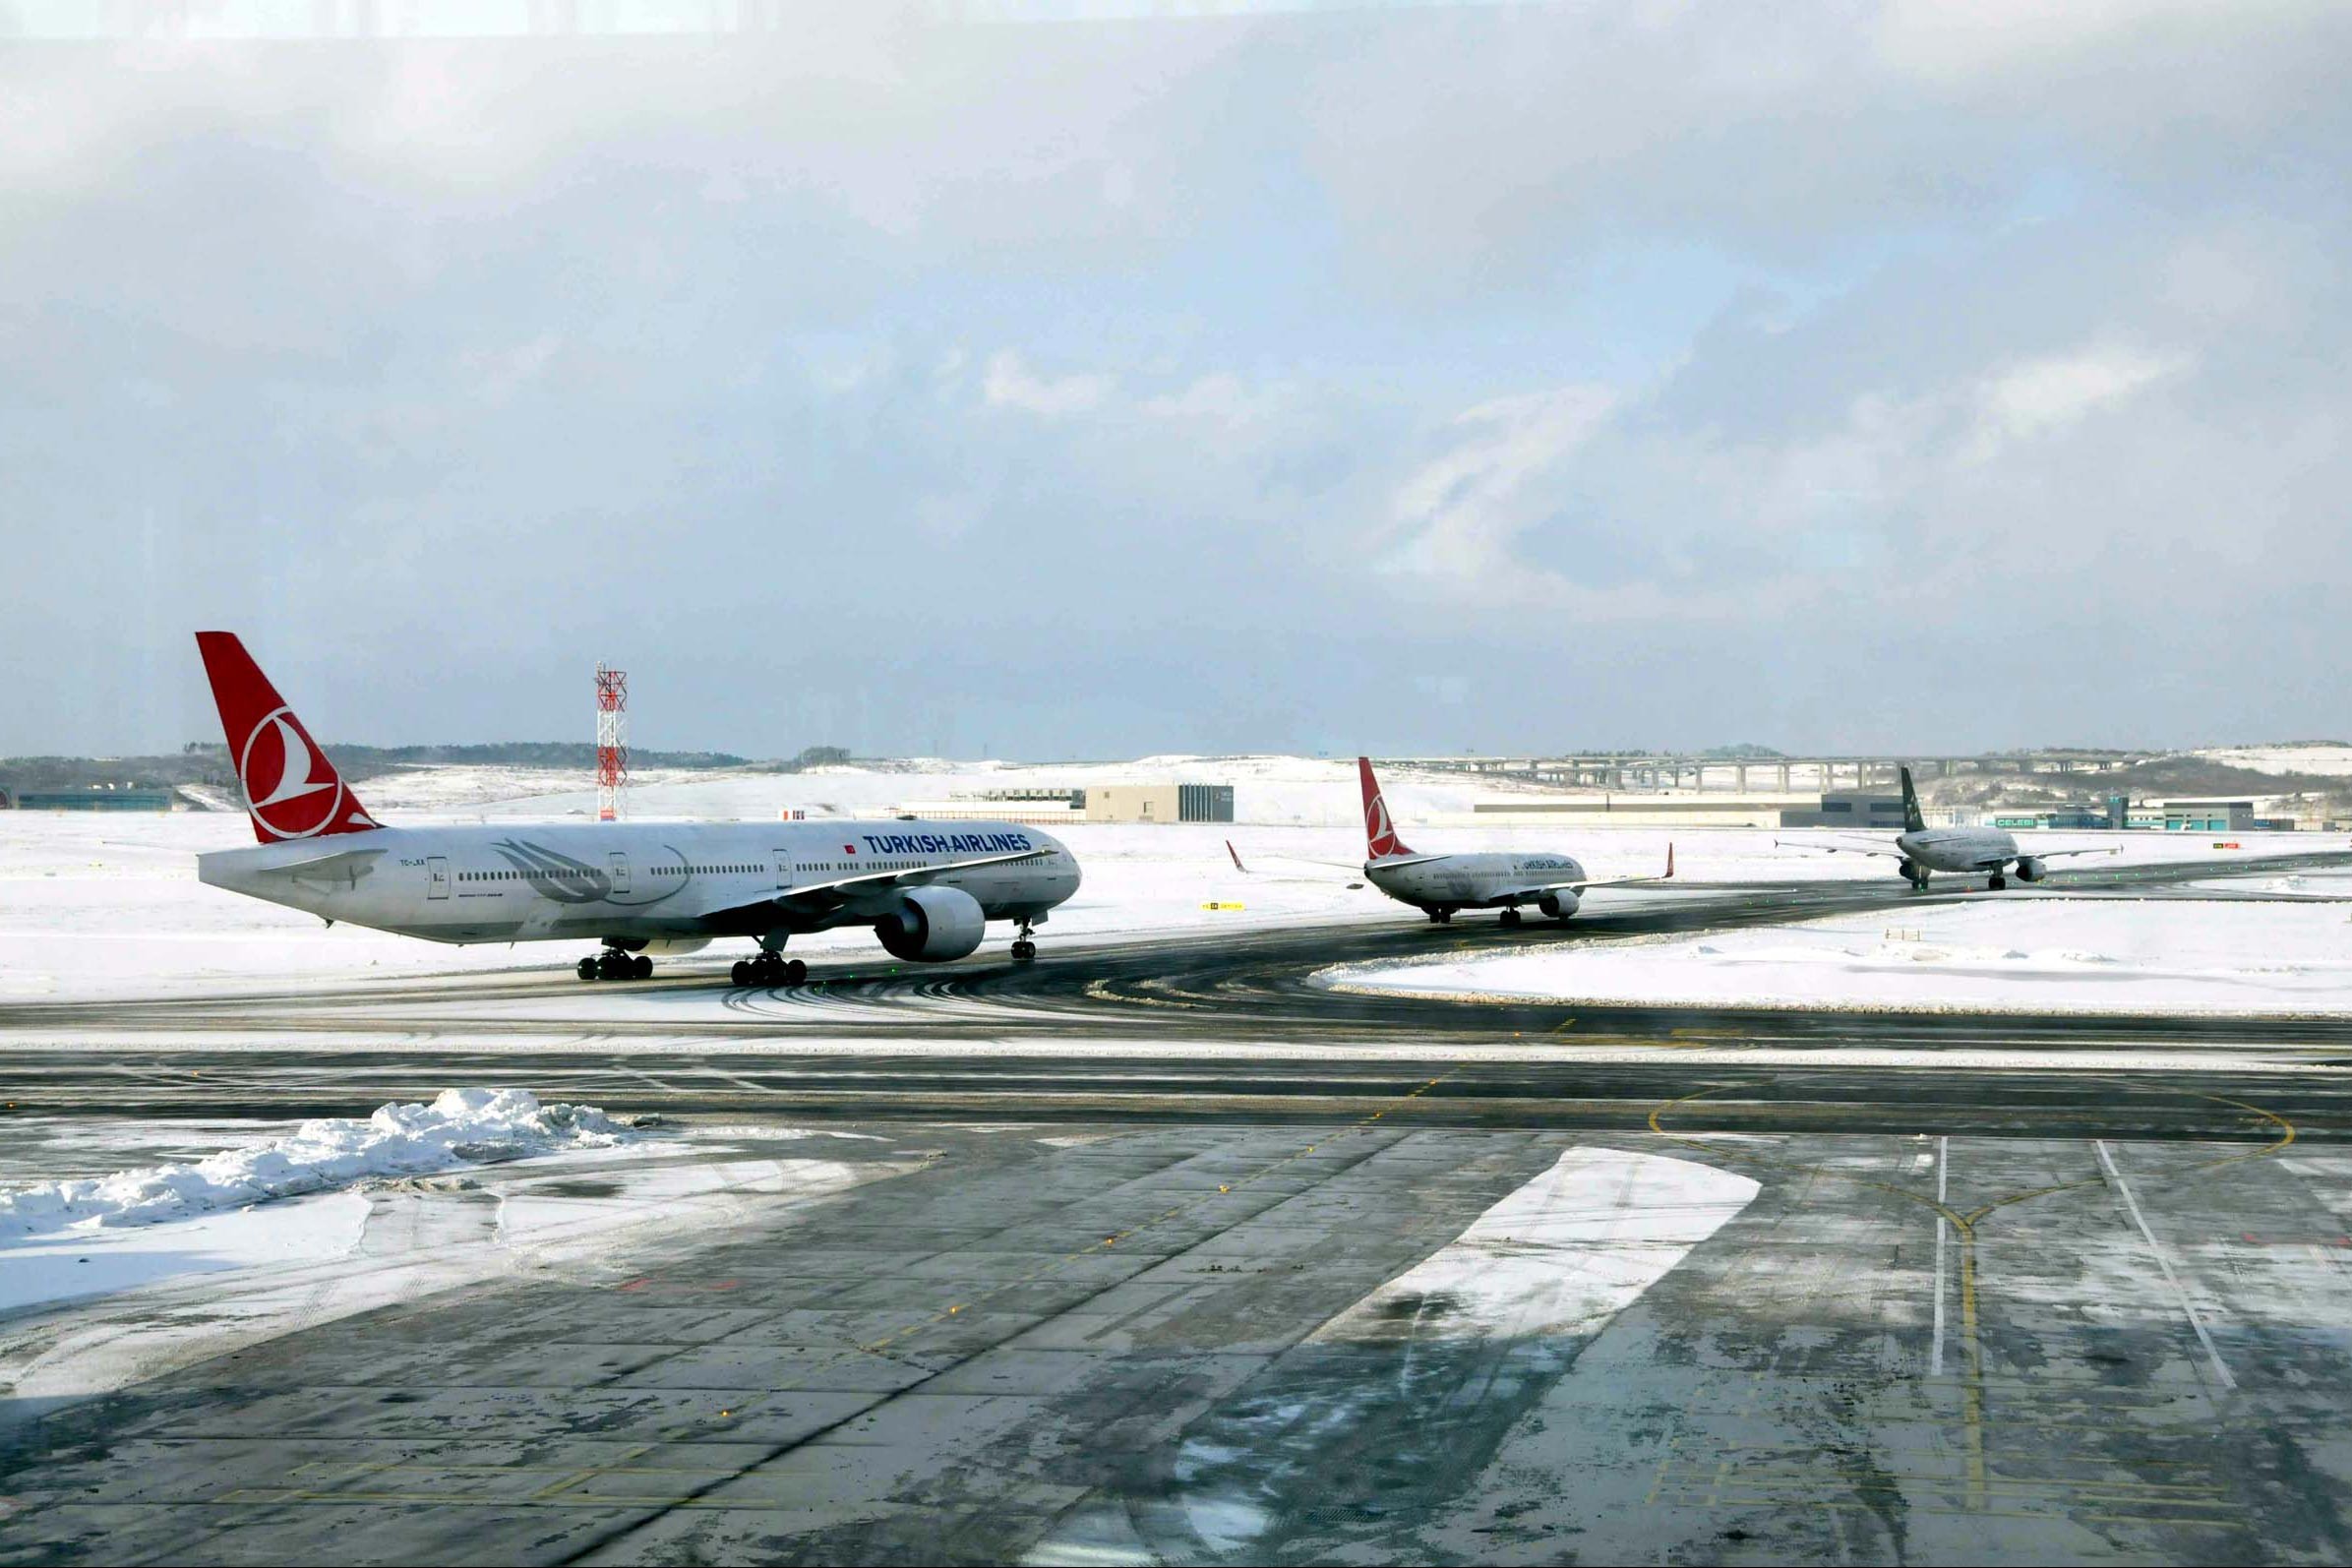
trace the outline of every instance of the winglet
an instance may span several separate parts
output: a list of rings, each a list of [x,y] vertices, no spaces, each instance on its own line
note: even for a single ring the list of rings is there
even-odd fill
[[[1241,862],[1231,840],[1227,839],[1225,843],[1236,871],[1247,875],[1246,868]]]

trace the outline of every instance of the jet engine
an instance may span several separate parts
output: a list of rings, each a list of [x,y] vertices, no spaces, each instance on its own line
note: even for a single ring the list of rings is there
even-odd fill
[[[1562,888],[1545,891],[1538,901],[1538,908],[1548,917],[1564,920],[1574,915],[1580,906],[1579,898],[1575,890]]]
[[[2046,874],[2047,869],[2043,861],[2036,858],[2027,857],[2020,859],[2017,865],[2016,872],[2020,880],[2031,883],[2041,880]]]
[[[887,951],[898,958],[928,962],[948,961],[966,956],[977,948],[985,933],[985,915],[978,901],[960,888],[925,885],[905,892],[895,910],[876,921],[876,935]]]

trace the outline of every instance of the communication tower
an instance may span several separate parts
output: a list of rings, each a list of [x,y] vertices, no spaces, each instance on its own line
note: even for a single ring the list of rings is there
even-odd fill
[[[627,723],[627,678],[625,672],[599,664],[596,675],[597,732],[597,800],[599,820],[612,821],[618,819],[622,791],[626,788],[628,769]]]

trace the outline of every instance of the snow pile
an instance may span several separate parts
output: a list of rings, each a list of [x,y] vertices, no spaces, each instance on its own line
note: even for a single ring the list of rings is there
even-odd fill
[[[290,1136],[256,1147],[217,1154],[195,1164],[157,1166],[96,1178],[70,1179],[0,1195],[0,1237],[37,1235],[80,1225],[120,1226],[155,1223],[342,1186],[370,1177],[426,1174],[467,1164],[491,1163],[568,1150],[610,1147],[626,1140],[627,1130],[593,1107],[542,1104],[528,1090],[445,1089],[432,1104],[387,1104],[365,1119],[322,1118],[305,1121]]]

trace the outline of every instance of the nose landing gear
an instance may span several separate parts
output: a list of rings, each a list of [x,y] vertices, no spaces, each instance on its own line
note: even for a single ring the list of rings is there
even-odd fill
[[[1017,962],[1033,961],[1037,953],[1037,946],[1033,938],[1032,930],[1033,923],[1031,918],[1023,917],[1017,920],[1017,935],[1010,947],[1010,956]]]
[[[1517,927],[1521,925],[1523,918],[1519,910],[1515,908],[1505,908],[1500,915],[1500,924],[1505,927]]]
[[[633,955],[618,948],[607,948],[601,955],[581,958],[575,968],[576,976],[583,981],[614,981],[650,979],[653,967],[651,959],[643,954]]]

